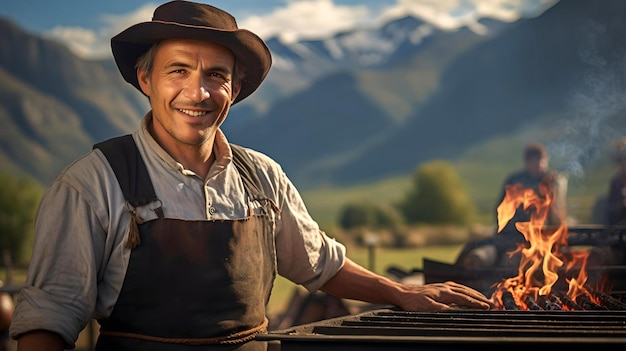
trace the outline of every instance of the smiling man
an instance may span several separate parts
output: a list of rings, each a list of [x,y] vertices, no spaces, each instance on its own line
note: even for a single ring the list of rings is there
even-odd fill
[[[345,256],[345,247],[325,234],[310,216],[298,192],[277,163],[260,152],[229,143],[220,128],[231,107],[253,93],[263,81],[271,66],[271,55],[265,43],[254,33],[237,27],[234,17],[210,5],[174,0],[156,8],[152,21],[135,24],[111,39],[112,50],[122,77],[148,97],[151,107],[136,132],[98,143],[90,153],[71,164],[55,179],[42,198],[36,218],[34,249],[26,283],[18,298],[10,333],[18,342],[18,350],[60,350],[73,347],[78,335],[91,319],[97,319],[101,327],[95,350],[182,350],[266,350],[267,344],[254,340],[256,334],[266,332],[268,322],[265,309],[277,273],[313,292],[319,290],[344,298],[394,305],[406,310],[441,310],[456,306],[479,309],[490,308],[489,300],[477,291],[452,282],[417,286],[404,285],[360,267]]]
[[[204,178],[212,164],[214,140],[220,126],[226,117],[232,102],[240,92],[241,82],[233,80],[235,58],[227,48],[216,44],[194,40],[171,40],[163,40],[139,60],[140,69],[138,79],[142,92],[151,99],[153,122],[147,127],[161,147],[186,168],[193,171]],[[150,63],[148,57],[153,58],[154,62]]]

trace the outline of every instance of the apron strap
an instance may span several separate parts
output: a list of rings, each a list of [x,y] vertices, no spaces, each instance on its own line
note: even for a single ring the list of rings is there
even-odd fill
[[[257,168],[253,160],[242,146],[230,143],[230,145],[233,155],[233,162],[236,167],[245,187],[253,200],[260,200],[269,203],[274,210],[279,211],[273,200],[269,199],[262,190],[262,184],[257,173]]]
[[[131,134],[112,138],[94,145],[93,149],[99,148],[107,159],[114,172],[127,201],[135,208],[158,200],[145,164]],[[273,201],[265,196],[259,176],[256,172],[257,168],[253,161],[242,146],[230,143],[233,154],[233,162],[239,173],[245,187],[253,200],[262,200],[271,204],[272,208],[277,209]]]
[[[126,135],[117,137],[93,145],[93,149],[99,148],[107,159],[115,174],[119,184],[127,201],[135,208],[158,200],[155,192],[147,169],[131,134]]]

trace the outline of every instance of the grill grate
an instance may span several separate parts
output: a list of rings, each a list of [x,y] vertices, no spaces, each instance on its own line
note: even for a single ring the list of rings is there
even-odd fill
[[[626,345],[626,311],[496,311],[458,310],[439,312],[408,312],[389,309],[381,309],[354,315],[332,319],[272,332],[257,337],[258,340],[280,342],[280,351],[337,350],[414,350],[419,346],[421,350],[476,350],[500,349],[504,346],[518,344],[529,346],[576,346],[581,344],[600,345],[606,350],[618,347],[622,350]]]

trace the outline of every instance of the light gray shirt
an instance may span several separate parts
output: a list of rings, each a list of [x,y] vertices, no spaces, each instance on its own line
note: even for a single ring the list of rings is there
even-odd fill
[[[96,149],[71,164],[56,178],[43,195],[36,216],[34,248],[25,286],[19,294],[10,333],[13,338],[32,330],[42,329],[55,332],[62,336],[67,344],[73,345],[79,334],[90,320],[108,317],[112,311],[122,286],[131,251],[125,246],[131,217],[116,177],[101,151]],[[186,169],[161,148],[148,132],[147,124],[151,117],[150,113],[143,119],[141,128],[132,135],[146,164],[157,196],[162,201],[135,209],[140,217],[147,220],[156,218],[153,208],[162,204],[165,217],[187,220],[233,220],[247,217],[254,205],[248,202],[242,182],[232,161],[232,152],[224,134],[218,130],[214,146],[216,160],[205,179]],[[278,164],[266,155],[247,148],[248,153],[255,162],[264,193],[280,208],[273,218],[278,273],[312,292],[317,290],[342,267],[345,256],[345,247],[326,235],[310,216],[300,195]]]

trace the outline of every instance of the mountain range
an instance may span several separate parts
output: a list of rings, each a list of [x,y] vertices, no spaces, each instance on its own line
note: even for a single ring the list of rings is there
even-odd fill
[[[419,163],[434,159],[454,159],[495,139],[513,138],[530,131],[532,137],[547,142],[550,150],[561,155],[563,167],[585,167],[612,138],[623,133],[626,126],[624,88],[626,81],[626,23],[626,2],[618,0],[562,0],[537,17],[507,23],[485,18],[480,21],[486,32],[478,34],[466,28],[446,32],[412,16],[393,20],[379,28],[347,31],[326,39],[285,44],[276,39],[267,40],[275,61],[273,67],[259,91],[233,108],[223,127],[230,141],[262,151],[279,161],[292,180],[303,189],[364,183],[413,172]],[[7,172],[30,175],[45,185],[72,160],[89,151],[95,142],[134,130],[149,107],[146,98],[122,80],[112,60],[91,61],[78,58],[63,45],[28,32],[7,18],[0,20],[0,161]]]

